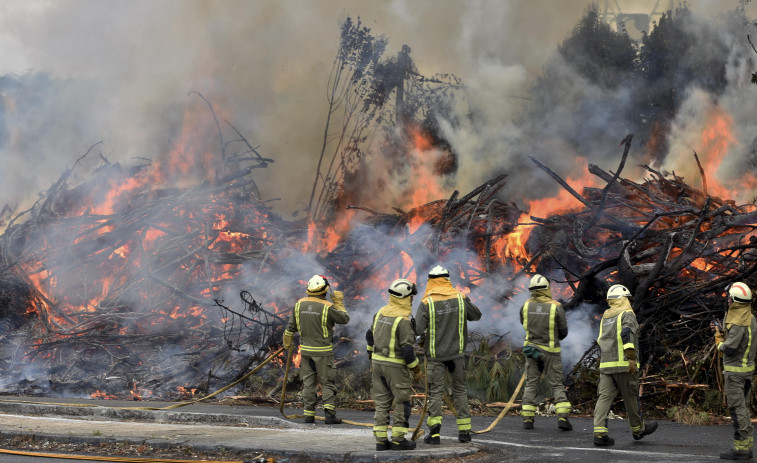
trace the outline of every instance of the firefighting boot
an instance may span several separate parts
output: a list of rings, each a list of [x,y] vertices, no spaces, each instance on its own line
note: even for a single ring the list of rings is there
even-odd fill
[[[459,432],[458,438],[459,442],[464,442],[462,443],[470,442],[471,440],[471,433],[467,431],[461,431],[463,432]]]
[[[523,420],[523,429],[534,429],[534,420]]]
[[[558,428],[561,430],[566,431],[570,431],[573,429],[572,425],[568,419],[567,417],[558,417]]]
[[[391,446],[391,450],[412,450],[416,448],[416,444],[413,440],[408,440],[402,436],[402,440],[398,441],[392,441]]]
[[[391,450],[392,446],[390,441],[386,440],[385,441],[379,442],[376,443],[376,450],[378,451],[382,451]]]
[[[753,438],[751,435],[748,439],[740,440],[734,439],[732,449],[719,455],[721,459],[732,460],[747,460],[752,458]]]
[[[325,424],[330,425],[337,424],[341,424],[342,420],[336,416],[336,412],[332,410],[325,410]]]
[[[720,459],[729,460],[748,460],[752,458],[752,453],[748,451],[731,449],[727,452],[720,453]]]
[[[614,445],[614,439],[610,437],[606,434],[600,435],[595,434],[594,437],[594,445],[597,446],[610,446]]]
[[[437,424],[429,428],[429,434],[424,437],[424,442],[428,444],[435,445],[440,445],[440,431],[441,425]]]
[[[637,434],[633,434],[633,438],[636,440],[640,440],[641,439],[645,436],[649,435],[653,433],[657,430],[659,424],[655,421],[651,421],[653,422],[645,423],[645,424],[644,428],[641,433]]]
[[[305,410],[303,411],[305,417],[304,419],[304,423],[309,424],[315,423],[315,411]]]

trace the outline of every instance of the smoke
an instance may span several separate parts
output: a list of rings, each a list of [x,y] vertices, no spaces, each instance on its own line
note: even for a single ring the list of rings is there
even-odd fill
[[[421,74],[453,73],[469,87],[476,120],[447,134],[461,158],[457,188],[463,191],[483,182],[492,170],[513,170],[513,191],[518,191],[520,176],[532,176],[533,169],[515,147],[524,142],[513,124],[529,86],[590,3],[584,0],[554,2],[543,0],[445,2],[395,0],[391,2],[331,0],[316,3],[293,0],[266,2],[192,0],[179,2],[73,0],[29,3],[19,0],[2,3],[0,43],[5,51],[0,80],[0,156],[3,160],[0,196],[13,205],[30,201],[98,140],[104,142],[102,153],[112,161],[154,157],[169,150],[190,112],[211,122],[206,108],[187,93],[194,90],[203,94],[219,112],[219,119],[232,121],[262,152],[277,160],[270,174],[258,179],[266,197],[282,197],[276,208],[282,211],[300,210],[307,198],[325,123],[325,87],[338,43],[338,20],[343,16],[361,17],[375,34],[389,37],[389,55],[408,43]],[[739,5],[735,2],[689,1],[691,9],[706,16]],[[568,160],[578,153],[554,142],[535,153]],[[651,12],[655,1],[620,2],[626,12]],[[745,59],[733,61],[734,84],[744,85]],[[598,143],[596,157],[616,156],[611,147]],[[291,178],[299,180],[284,195],[278,185]],[[626,134],[616,127],[609,136],[618,140]],[[563,175],[571,166],[563,161],[557,165]],[[733,109],[747,116],[748,110],[742,105]],[[579,153],[591,161],[592,153]],[[559,116],[570,120],[570,112]]]
[[[150,159],[160,161],[175,150],[201,159],[220,150],[211,113],[196,91],[210,102],[226,134],[228,121],[275,163],[255,177],[264,199],[280,197],[273,205],[283,214],[303,209],[309,198],[326,123],[326,87],[339,40],[338,21],[345,16],[360,17],[373,33],[389,37],[389,56],[407,43],[420,74],[452,73],[466,85],[467,105],[458,121],[442,121],[440,128],[458,156],[459,169],[448,190],[468,191],[505,170],[510,173],[503,197],[520,205],[532,196],[550,196],[558,187],[530,163],[528,155],[538,157],[564,178],[580,176],[584,167],[575,161],[578,155],[606,169],[614,169],[620,154],[617,143],[635,122],[616,108],[626,107],[634,88],[604,89],[592,84],[555,56],[555,51],[585,12],[587,0],[439,1],[435,0],[378,2],[345,0],[253,2],[245,0],[188,0],[177,2],[142,0],[29,2],[17,0],[0,4],[0,44],[4,51],[0,71],[0,201],[24,210],[91,146],[97,146],[75,173],[83,175],[106,160],[127,165]],[[755,133],[754,104],[757,88],[748,81],[755,61],[743,38],[721,31],[720,43],[730,44],[725,89],[716,95],[702,88],[689,88],[680,95],[683,107],[671,124],[665,168],[696,178],[690,152],[703,150],[701,133],[711,114],[726,113],[731,119],[733,139],[728,145],[720,175],[731,183],[743,170]],[[459,262],[476,262],[479,257],[465,250],[451,251],[440,259],[422,246],[390,241],[380,229],[358,225],[349,239],[365,245],[358,257],[369,262],[390,250],[406,252],[417,267],[408,270],[397,256],[375,280],[386,283],[409,272],[423,290],[426,271],[438,262],[453,270]],[[479,302],[485,318],[470,329],[509,334],[516,343],[524,335],[516,312],[528,295],[516,291],[509,301],[502,298],[523,283],[494,275],[473,289],[471,297]],[[278,295],[277,306],[291,306],[300,295],[297,285],[315,273],[327,273],[315,255],[292,254],[286,261],[286,274],[269,274],[250,267],[240,285]],[[525,120],[522,112],[530,88],[548,64],[565,78],[553,111],[538,120]],[[569,312],[571,332],[564,345],[566,366],[577,360],[591,336],[586,307]],[[386,293],[373,293],[359,303],[374,310],[354,312],[349,334],[358,339],[374,312],[386,303]],[[376,188],[385,210],[391,210],[403,186],[417,180],[407,174]],[[707,18],[739,2],[689,1],[693,12]],[[621,2],[628,12],[649,12],[656,1]],[[392,169],[376,150],[375,169]],[[720,52],[703,44],[695,50],[705,56]],[[227,288],[226,301],[236,300],[239,288]],[[635,145],[632,158],[644,157],[643,147]],[[634,171],[631,160],[624,174]],[[757,5],[748,5],[750,17]]]

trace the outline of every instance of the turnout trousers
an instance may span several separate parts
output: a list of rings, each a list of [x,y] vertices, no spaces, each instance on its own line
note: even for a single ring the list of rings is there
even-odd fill
[[[335,383],[336,373],[333,354],[322,356],[311,356],[303,354],[301,358],[300,371],[300,377],[303,383],[303,414],[306,416],[315,416],[316,405],[317,401],[317,385],[320,379],[322,391],[322,397],[324,410],[335,411],[335,404],[336,388]]]
[[[539,357],[535,359],[530,357],[526,357],[526,379],[522,402],[522,409],[521,414],[524,421],[534,421],[536,409],[536,399],[538,383],[543,373],[548,385],[554,396],[555,402],[555,411],[559,418],[567,418],[570,412],[571,405],[568,400],[566,391],[563,381],[563,368],[560,354],[545,353],[540,351]]]
[[[753,434],[754,430],[751,421],[750,411],[747,403],[751,387],[752,379],[752,373],[738,373],[725,371],[725,392],[729,411],[733,421],[734,431],[734,441],[733,450],[738,451],[751,451],[753,447],[754,438]]]
[[[430,429],[442,423],[443,413],[442,409],[443,401],[445,375],[449,372],[452,379],[452,396],[457,415],[457,423],[458,431],[467,433],[471,432],[471,418],[468,401],[465,366],[465,358],[461,356],[447,361],[429,360],[427,364],[427,374],[429,386],[429,403],[427,424]]]
[[[395,442],[401,442],[408,431],[409,425],[408,421],[411,413],[411,404],[410,400],[412,381],[409,370],[404,364],[391,364],[372,360],[372,387],[371,394],[375,404],[374,425],[373,430],[377,443],[384,443],[388,440],[388,428],[390,421],[390,411],[394,408],[393,422],[391,440]]]
[[[594,436],[608,435],[607,421],[610,408],[619,392],[623,399],[632,433],[638,435],[644,431],[644,423],[640,415],[639,386],[638,371],[632,374],[627,372],[608,374],[600,372],[598,387],[598,398],[594,412]]]

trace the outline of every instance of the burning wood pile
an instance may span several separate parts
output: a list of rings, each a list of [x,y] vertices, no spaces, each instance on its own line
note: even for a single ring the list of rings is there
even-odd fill
[[[711,339],[709,321],[722,317],[726,308],[725,289],[731,282],[744,281],[754,285],[757,266],[757,207],[753,204],[738,206],[733,201],[708,195],[704,170],[700,168],[704,187],[702,191],[693,188],[673,173],[666,175],[647,166],[642,166],[651,176],[640,184],[620,177],[631,142],[627,138],[622,161],[616,173],[611,174],[594,165],[588,165],[588,170],[606,183],[604,188],[586,188],[581,195],[535,159],[536,164],[560,182],[583,206],[580,210],[546,218],[530,217],[537,224],[524,246],[533,256],[528,264],[535,270],[554,274],[558,270],[572,290],[565,309],[570,310],[582,302],[602,300],[608,284],[618,282],[624,284],[634,295],[633,305],[642,323],[642,334],[649,349],[656,345],[677,349],[708,344]]]
[[[0,385],[5,392],[116,397],[184,398],[220,387],[244,375],[278,345],[292,303],[302,295],[303,281],[321,266],[345,292],[354,320],[336,350],[338,362],[345,366],[363,351],[361,318],[368,319],[385,301],[385,286],[397,276],[419,279],[433,262],[455,260],[459,286],[470,289],[470,297],[491,314],[519,309],[509,301],[525,288],[518,286],[524,275],[537,272],[550,276],[568,312],[592,306],[591,319],[602,312],[605,289],[617,281],[631,289],[642,328],[642,348],[651,384],[714,382],[718,379],[693,371],[711,358],[709,321],[725,311],[724,287],[736,280],[755,285],[757,207],[741,206],[686,185],[683,178],[645,167],[651,177],[639,183],[620,177],[630,146],[630,135],[616,173],[591,165],[587,169],[606,184],[578,192],[545,165],[533,160],[582,206],[540,218],[496,197],[508,179],[502,174],[467,193],[389,214],[355,205],[338,212],[353,220],[348,232],[321,224],[284,221],[261,201],[250,172],[270,164],[244,140],[245,156],[227,155],[222,176],[186,187],[156,188],[156,166],[149,163],[130,169],[105,162],[91,181],[69,187],[70,169],[32,207],[13,218],[0,238],[4,284],[0,295],[6,302],[0,366],[9,380]],[[596,356],[589,350],[571,376],[580,383],[579,367],[591,367]],[[671,352],[683,365],[677,377],[671,378]]]

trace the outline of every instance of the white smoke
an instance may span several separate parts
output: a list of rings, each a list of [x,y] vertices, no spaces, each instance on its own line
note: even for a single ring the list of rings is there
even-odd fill
[[[510,158],[518,135],[511,125],[529,86],[547,60],[583,14],[589,0],[540,0],[447,2],[395,0],[391,2],[328,0],[314,3],[297,0],[269,2],[187,0],[182,2],[69,0],[53,2],[10,0],[0,5],[0,43],[4,51],[0,72],[4,136],[0,130],[0,156],[3,160],[0,197],[13,204],[31,200],[94,143],[104,141],[102,152],[112,161],[124,161],[134,157],[151,158],[170,149],[170,141],[176,137],[189,113],[208,118],[207,109],[186,93],[197,90],[216,106],[221,122],[228,119],[277,163],[259,181],[265,195],[283,198],[277,206],[282,212],[301,209],[309,193],[325,122],[325,87],[338,43],[338,21],[343,16],[360,17],[373,33],[389,37],[388,56],[408,44],[421,74],[452,73],[462,78],[479,113],[476,126],[448,134],[461,158],[457,189],[468,190],[489,177],[489,169],[518,167],[526,161]],[[688,2],[692,10],[707,16],[737,6],[738,2],[699,1]],[[654,0],[619,1],[625,12],[652,12]],[[740,84],[747,69],[743,62],[733,64]],[[296,179],[284,193],[280,185],[285,179]],[[748,114],[743,105],[731,109]],[[750,3],[748,13],[757,7]]]

